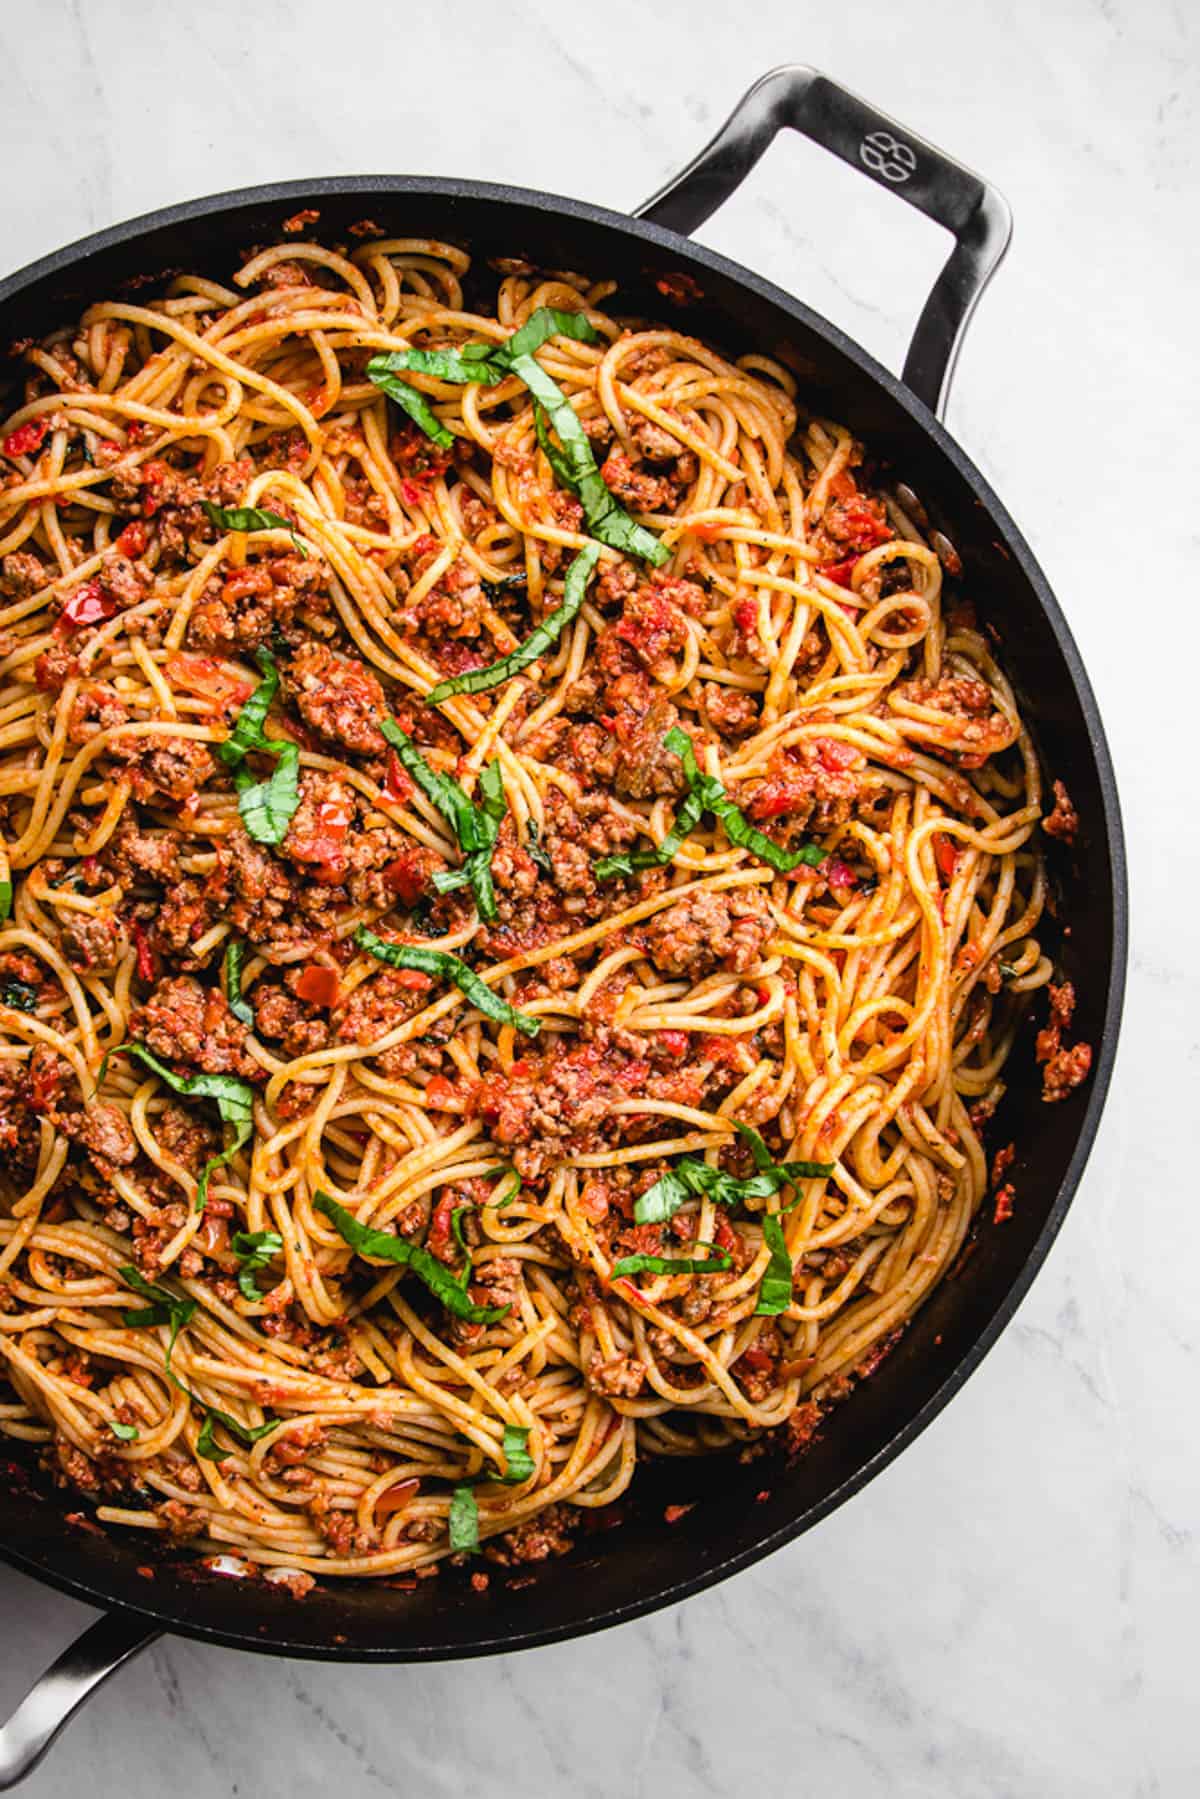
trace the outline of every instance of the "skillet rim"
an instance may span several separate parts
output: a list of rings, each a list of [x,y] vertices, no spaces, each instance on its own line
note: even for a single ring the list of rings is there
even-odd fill
[[[973,492],[1029,585],[1061,654],[1085,723],[1099,790],[1111,879],[1111,956],[1100,1038],[1086,1107],[1066,1172],[1034,1244],[969,1348],[921,1406],[857,1469],[795,1518],[741,1551],[625,1605],[600,1605],[579,1619],[531,1629],[519,1625],[502,1635],[495,1624],[469,1646],[359,1648],[350,1643],[318,1645],[242,1631],[189,1621],[165,1606],[116,1602],[99,1586],[68,1576],[0,1539],[0,1561],[66,1595],[183,1637],[260,1654],[345,1663],[419,1663],[460,1660],[542,1646],[595,1633],[664,1608],[716,1585],[800,1537],[863,1488],[922,1433],[974,1373],[1008,1325],[1049,1253],[1078,1187],[1100,1124],[1116,1057],[1127,973],[1129,896],[1124,836],[1114,768],[1097,701],[1074,637],[1043,572],[1015,522],[978,468],[935,415],[902,381],[835,324],[790,294],[732,259],[669,229],[593,203],[512,185],[424,175],[339,175],[261,184],[204,196],[135,216],[73,241],[0,280],[0,336],[5,305],[38,282],[157,230],[255,205],[287,204],[329,196],[421,195],[449,200],[504,204],[604,227],[672,254],[750,290],[847,358],[897,404]]]

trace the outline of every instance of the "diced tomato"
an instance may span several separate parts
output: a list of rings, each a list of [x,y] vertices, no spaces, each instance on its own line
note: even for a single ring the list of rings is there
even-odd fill
[[[418,970],[410,969],[402,969],[396,972],[396,985],[400,988],[415,992],[424,992],[429,990],[433,985],[431,977]]]
[[[143,465],[141,471],[143,489],[142,508],[145,517],[153,516],[161,504],[153,490],[163,485],[169,477],[171,471],[166,463],[158,459],[153,459]],[[131,428],[130,435],[132,441],[136,441]]]
[[[704,521],[689,527],[689,534],[698,538],[703,542],[710,543],[718,540],[726,528],[725,522],[719,521]]]
[[[655,1040],[670,1054],[677,1057],[682,1057],[687,1052],[688,1044],[688,1033],[675,1029],[667,1029],[655,1032]]]
[[[82,584],[65,603],[54,626],[55,635],[64,635],[70,631],[103,622],[115,616],[119,609],[117,600],[104,590],[98,581],[89,581]]]
[[[125,526],[116,539],[116,547],[121,554],[133,558],[140,556],[145,551],[148,540],[148,528],[142,520],[135,519]]]
[[[791,810],[798,796],[786,782],[778,781],[764,785],[754,796],[747,808],[749,814],[753,819],[764,820],[782,816]]]
[[[443,1110],[454,1104],[456,1097],[452,1083],[443,1076],[433,1075],[426,1084],[425,1094],[428,1104],[435,1109]]]
[[[853,746],[832,738],[818,738],[815,745],[818,751],[818,757],[823,767],[832,772],[840,771],[852,766],[858,760],[859,751]]]
[[[375,1513],[377,1517],[384,1518],[398,1511],[404,1510],[419,1491],[420,1483],[417,1478],[409,1478],[398,1482],[387,1488],[375,1502]]]
[[[6,437],[3,442],[3,451],[6,457],[12,458],[36,453],[42,446],[49,428],[48,420],[44,419],[29,420]]]
[[[733,610],[734,620],[739,630],[745,635],[749,635],[755,632],[758,620],[758,602],[753,599],[745,599],[737,603]]]
[[[457,1201],[453,1190],[446,1190],[436,1204],[432,1214],[426,1246],[433,1254],[444,1260],[450,1250],[452,1239],[452,1216]]]
[[[819,566],[817,572],[831,582],[848,589],[852,587],[852,573],[861,557],[857,555],[846,560],[835,563]]]
[[[156,975],[154,955],[144,930],[139,921],[135,920],[130,923],[129,931],[136,950],[136,968],[139,978],[148,982],[153,982]]]
[[[416,484],[422,484],[427,488],[432,480],[443,474],[451,464],[453,454],[451,450],[442,449],[433,444],[420,428],[414,424],[394,433],[389,446],[393,460],[403,477]]]
[[[857,499],[843,505],[841,517],[842,540],[861,552],[889,540],[893,535],[892,529],[883,516],[881,506],[866,500]]]
[[[384,791],[390,797],[399,802],[406,802],[412,795],[414,790],[412,781],[404,770],[397,753],[393,748],[388,750]]]
[[[313,808],[311,821],[301,841],[291,844],[291,853],[299,859],[318,864],[327,864],[335,862],[343,845],[353,814],[350,806],[338,800],[325,800],[317,803]]]
[[[937,867],[944,878],[948,881],[952,880],[958,864],[959,854],[952,841],[947,837],[939,833],[935,833],[932,840]]]
[[[720,1215],[717,1220],[714,1233],[714,1240],[719,1249],[726,1252],[730,1252],[737,1248],[739,1244],[738,1236],[724,1216]]]
[[[774,1358],[769,1351],[753,1344],[743,1354],[739,1359],[739,1364],[744,1363],[746,1367],[754,1371],[765,1372],[773,1368],[775,1364]]]
[[[412,852],[406,852],[385,867],[382,876],[384,885],[400,899],[405,906],[410,907],[415,905],[424,891],[426,883],[426,870],[423,860]]]
[[[171,685],[211,698],[220,710],[231,704],[241,705],[251,694],[255,684],[230,667],[211,657],[187,652],[178,652],[167,659],[163,669]]]
[[[650,1074],[650,1068],[647,1062],[639,1060],[630,1060],[614,1072],[617,1084],[631,1092],[639,1091],[644,1085]]]
[[[338,1004],[340,996],[340,985],[337,971],[326,966],[315,964],[304,969],[295,983],[295,991],[298,997],[314,1005],[332,1008]]]
[[[418,559],[441,549],[441,542],[436,536],[429,533],[422,533],[417,538],[412,547],[412,553]]]
[[[820,868],[830,887],[854,889],[857,885],[857,880],[852,869],[843,861],[837,858],[827,858]]]

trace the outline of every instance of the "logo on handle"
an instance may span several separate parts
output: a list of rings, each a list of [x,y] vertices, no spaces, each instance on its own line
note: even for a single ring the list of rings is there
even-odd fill
[[[917,168],[917,158],[912,148],[887,130],[876,130],[867,135],[859,145],[859,157],[869,171],[893,184],[901,184],[909,179]]]

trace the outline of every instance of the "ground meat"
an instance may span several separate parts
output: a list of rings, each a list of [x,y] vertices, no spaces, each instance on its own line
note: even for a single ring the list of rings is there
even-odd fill
[[[557,1504],[552,1504],[536,1515],[485,1545],[484,1553],[488,1559],[503,1566],[542,1561],[554,1556],[566,1554],[574,1545],[567,1529],[569,1514],[566,1508]]]
[[[626,598],[621,617],[614,627],[616,635],[632,648],[637,659],[649,672],[662,680],[669,676],[674,659],[680,655],[689,640],[685,615],[668,591],[659,586],[648,584],[638,588]],[[681,582],[677,586],[687,587],[692,584]]]
[[[1090,1071],[1092,1059],[1092,1049],[1089,1043],[1079,1042],[1069,1048],[1062,1047],[1062,1037],[1070,1028],[1075,1006],[1075,994],[1072,982],[1049,986],[1050,1016],[1047,1024],[1037,1035],[1035,1053],[1037,1061],[1044,1064],[1042,1098],[1047,1103],[1059,1102],[1086,1079]]]
[[[706,682],[701,689],[705,717],[715,732],[725,737],[741,738],[755,731],[760,721],[758,697],[754,694],[713,682]]]
[[[357,659],[339,655],[320,644],[308,643],[302,646],[288,670],[287,686],[302,717],[314,730],[343,749],[362,754],[378,754],[387,749],[377,721],[386,708],[382,687],[376,677]]]
[[[633,1087],[645,1081],[648,1067],[607,1054],[596,1042],[586,1042],[565,1055],[558,1051],[525,1056],[513,1064],[508,1074],[489,1074],[479,1084],[471,1100],[471,1110],[485,1119],[494,1142],[513,1147],[513,1162],[524,1178],[535,1179],[560,1155],[569,1139],[577,1146],[591,1141],[596,1126],[608,1118],[613,1102],[629,1097]]]
[[[78,677],[81,671],[79,659],[65,642],[55,641],[37,657],[34,666],[34,681],[40,692],[59,693],[68,680]]]
[[[331,608],[323,565],[310,556],[284,555],[251,562],[223,577],[214,577],[206,586],[188,621],[187,643],[203,649],[253,649],[273,641],[277,632],[290,642],[300,642],[329,614]]]
[[[429,977],[409,970],[394,970],[386,968],[358,986],[334,1015],[334,1034],[338,1042],[354,1042],[364,1046],[372,1044],[411,1018],[427,1004],[431,982]]]
[[[122,888],[138,885],[146,879],[159,883],[175,882],[179,875],[179,839],[170,831],[144,832],[128,810],[102,853],[102,859]]]
[[[637,511],[648,512],[674,509],[677,492],[676,486],[670,477],[642,473],[637,470],[627,454],[620,450],[614,450],[607,457],[601,469],[601,476],[609,490],[619,501]]]
[[[263,1078],[264,1072],[245,1050],[246,1026],[233,1015],[223,994],[217,988],[205,988],[194,978],[184,975],[164,980],[155,988],[136,1018],[130,1034],[142,1040],[159,1058],[214,1074],[231,1074],[247,1078]]]
[[[136,1160],[138,1151],[132,1128],[124,1112],[117,1105],[105,1103],[93,1103],[84,1111],[78,1139],[90,1156],[104,1172],[119,1166],[128,1166]]]
[[[637,704],[641,691],[633,685],[639,677],[624,677],[609,690],[612,733],[618,746],[618,757],[612,779],[617,792],[636,798],[682,794],[687,784],[680,758],[664,746],[665,735],[680,719],[676,708],[666,697],[653,697],[643,707]]]
[[[601,564],[591,591],[591,598],[601,609],[623,604],[626,597],[635,590],[639,582],[639,574],[635,564],[623,558],[615,563],[605,562]]]
[[[72,704],[67,729],[68,741],[73,745],[87,742],[100,733],[128,722],[129,713],[112,686],[100,682],[88,682],[81,687]],[[118,743],[111,746],[110,754],[120,755],[136,748],[136,743],[131,743],[124,752]]]
[[[195,1175],[203,1164],[219,1148],[219,1131],[196,1113],[168,1100],[155,1115],[153,1128],[157,1140],[170,1157]]]
[[[1011,746],[1016,741],[1017,729],[995,705],[991,689],[982,681],[973,677],[944,674],[935,681],[919,679],[898,685],[889,697],[889,705],[897,699],[943,714],[945,722],[938,727],[940,747],[956,754],[962,767],[980,767],[991,755]],[[898,714],[898,723],[903,731],[907,720]]]
[[[368,819],[367,808],[354,789],[335,775],[311,770],[300,781],[300,802],[278,851],[280,856],[301,865],[305,882],[333,890],[344,885],[358,904],[380,907],[393,903],[398,896],[412,904],[440,859],[432,852],[420,850],[401,829],[380,818]]]
[[[677,463],[682,459],[697,462],[694,453],[674,436],[643,415],[638,413],[630,429],[631,438],[643,459],[657,465]]]
[[[824,832],[846,823],[860,805],[873,801],[879,786],[869,772],[865,756],[855,748],[833,738],[816,737],[790,745],[772,756],[766,777],[741,784],[736,796],[746,813],[756,824],[783,818],[793,830]]]
[[[1064,784],[1057,779],[1052,783],[1055,800],[1053,809],[1042,821],[1042,827],[1047,834],[1073,845],[1077,833],[1079,821],[1078,815]]]
[[[439,663],[444,662],[443,648],[448,638],[469,640],[478,638],[485,627],[485,616],[489,609],[487,598],[477,575],[470,565],[460,560],[452,564],[442,575],[436,585],[417,602],[397,614],[397,622],[422,635],[438,655]],[[461,672],[444,668],[442,672]]]
[[[23,599],[48,584],[51,574],[38,556],[29,551],[16,551],[4,555],[0,562],[0,592],[10,599]]]
[[[597,1350],[590,1360],[587,1372],[587,1384],[594,1391],[609,1397],[634,1398],[641,1392],[645,1381],[645,1365],[635,1357],[619,1355],[605,1362]]]
[[[258,983],[253,991],[257,1033],[260,1037],[280,1042],[283,1053],[289,1060],[324,1049],[329,1043],[330,1029],[328,1018],[302,1001],[285,986]],[[285,977],[289,983],[298,978],[304,971],[296,970]]]
[[[177,805],[186,801],[212,778],[215,766],[212,756],[203,742],[180,736],[157,735],[150,737],[125,737],[116,739],[106,752],[116,761],[127,765],[133,794],[140,803]]]
[[[147,597],[153,583],[153,577],[149,570],[120,553],[110,556],[103,566],[99,578],[101,586],[125,609],[138,604]]]
[[[716,893],[703,891],[692,893],[640,927],[640,937],[650,958],[662,972],[698,980],[720,967],[742,974],[760,961],[772,924],[757,888]]]
[[[73,968],[82,973],[107,973],[112,971],[128,950],[128,941],[124,928],[112,911],[93,914],[71,911],[60,914],[60,947],[64,956]]]

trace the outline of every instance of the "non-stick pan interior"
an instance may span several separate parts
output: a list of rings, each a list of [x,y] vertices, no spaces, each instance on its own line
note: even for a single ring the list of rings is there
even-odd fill
[[[1020,1297],[1058,1226],[1090,1145],[1111,1065],[1124,965],[1124,874],[1112,774],[1086,679],[1043,580],[1014,528],[974,470],[901,387],[839,332],[763,282],[670,235],[579,204],[475,184],[396,178],[345,179],[264,189],[155,216],[148,229],[124,226],[0,285],[0,342],[46,333],[101,297],[151,295],[168,272],[187,270],[226,280],[249,247],[279,240],[283,220],[303,207],[319,208],[322,240],[348,240],[350,226],[368,218],[389,235],[446,239],[471,250],[483,292],[499,278],[486,267],[491,258],[525,256],[541,268],[578,270],[621,283],[609,311],[669,321],[736,354],[753,349],[780,356],[797,374],[808,407],[844,422],[916,492],[964,561],[963,589],[1001,636],[1000,654],[1033,724],[1047,773],[1065,780],[1082,820],[1074,856],[1053,846],[1060,941],[1051,945],[1078,989],[1078,1030],[1097,1050],[1092,1083],[1059,1106],[1040,1103],[1030,1040],[1016,1050],[993,1142],[1017,1141],[1015,1216],[1000,1228],[983,1221],[963,1272],[945,1282],[876,1373],[835,1412],[808,1453],[790,1468],[771,1458],[660,1464],[639,1473],[619,1526],[585,1530],[567,1559],[513,1570],[496,1569],[484,1594],[450,1570],[408,1592],[373,1583],[318,1588],[301,1603],[259,1581],[234,1580],[160,1557],[154,1537],[105,1536],[80,1519],[79,1499],[49,1491],[14,1445],[0,1444],[0,1553],[82,1596],[151,1613],[171,1627],[253,1647],[302,1654],[412,1658],[511,1648],[610,1623],[705,1585],[817,1521],[917,1432],[975,1366]],[[681,310],[655,283],[681,271],[698,287]],[[694,1509],[669,1526],[663,1508],[695,1500]]]

